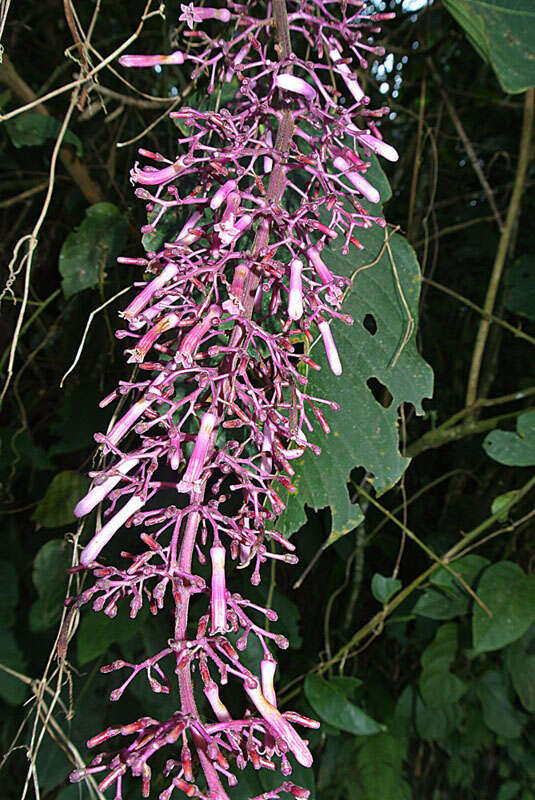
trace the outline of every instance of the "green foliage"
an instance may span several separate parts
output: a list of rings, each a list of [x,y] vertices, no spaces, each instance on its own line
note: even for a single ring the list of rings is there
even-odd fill
[[[524,709],[531,713],[535,713],[535,654],[532,649],[535,642],[535,629],[532,625],[520,640],[519,639],[504,650],[505,664],[511,678],[514,689]]]
[[[304,528],[295,541],[301,564],[296,569],[277,563],[269,579],[251,591],[246,574],[229,568],[229,586],[265,606],[270,598],[280,617],[270,628],[287,636],[291,647],[278,653],[277,688],[279,706],[321,719],[321,730],[304,730],[316,762],[310,772],[295,765],[291,781],[308,786],[318,800],[438,800],[534,800],[535,629],[532,598],[534,488],[525,491],[532,474],[533,345],[492,323],[480,378],[480,398],[515,397],[466,416],[466,381],[480,317],[457,297],[482,305],[498,242],[498,228],[477,175],[428,71],[430,55],[505,220],[518,160],[523,97],[503,97],[493,71],[482,61],[440,2],[387,24],[388,62],[369,54],[374,73],[365,88],[377,103],[376,81],[397,118],[383,119],[382,130],[401,156],[383,172],[373,157],[371,170],[381,187],[389,222],[407,232],[426,277],[456,293],[454,298],[421,279],[413,252],[395,237],[389,239],[401,287],[418,328],[393,366],[408,320],[387,249],[376,264],[357,273],[346,302],[355,326],[332,325],[345,367],[341,378],[331,376],[320,339],[310,351],[323,372],[309,372],[312,392],[342,401],[342,411],[325,413],[336,437],[316,434],[322,457],[302,459],[298,497],[291,499],[284,529]],[[7,754],[21,725],[18,745],[30,745],[31,725],[43,729],[25,679],[39,679],[53,649],[71,552],[72,508],[88,484],[82,477],[93,467],[93,431],[106,429],[114,407],[99,410],[96,403],[112,389],[122,368],[124,342],[114,342],[115,306],[110,304],[94,318],[80,361],[61,392],[58,385],[79,344],[90,311],[142,276],[140,268],[114,264],[118,253],[140,257],[139,227],[147,222],[142,203],[134,200],[128,174],[140,145],[174,154],[175,122],[147,132],[148,140],[117,148],[116,143],[134,138],[164,110],[122,103],[105,94],[105,113],[92,89],[87,115],[74,112],[65,141],[77,145],[84,167],[108,203],[89,206],[81,187],[59,161],[50,208],[35,251],[29,298],[0,431],[3,527],[0,542],[0,671],[1,750]],[[170,695],[154,694],[141,673],[115,704],[105,698],[127,675],[100,676],[99,666],[118,658],[138,663],[168,641],[168,619],[144,615],[131,623],[126,605],[112,621],[85,606],[66,657],[70,672],[52,717],[85,760],[91,757],[84,743],[95,733],[147,714],[163,719],[177,708],[177,685],[170,665]],[[67,91],[46,102],[51,118],[28,112],[5,125],[0,147],[3,263],[8,265],[20,236],[29,233],[41,210],[54,139],[70,98]],[[73,42],[61,14],[45,17],[42,5],[22,0],[11,9],[3,40],[10,59],[38,97],[60,84],[73,66],[61,56]],[[494,313],[534,337],[534,196],[531,164]],[[521,30],[503,16],[491,27],[477,25],[509,2],[446,2],[463,8],[502,80],[514,80],[535,62],[519,56],[521,44],[532,39],[532,0],[517,0]],[[403,451],[433,429],[445,435],[416,457],[404,475],[403,488],[384,493],[380,502],[436,554],[469,553],[447,562],[494,615],[490,618],[451,570],[441,568],[372,504],[352,505],[353,483],[382,493],[406,467]],[[65,741],[45,734],[35,763],[40,794],[48,800],[86,800],[86,787],[68,786]],[[103,55],[124,41],[144,6],[102,3],[92,41]],[[352,273],[373,261],[383,248],[385,230],[354,232],[367,246],[343,260],[337,239],[332,266]],[[135,83],[148,97],[180,93],[184,79],[180,68],[135,71]],[[4,765],[4,800],[19,800],[29,761],[23,748],[12,750]],[[234,800],[260,796],[284,776],[246,769],[228,794]],[[15,303],[3,298],[3,379],[25,279],[24,267],[13,284]],[[172,19],[147,18],[142,36],[143,52],[167,52]],[[251,634],[242,659],[257,673],[263,649]],[[231,678],[221,694],[237,715],[244,713]],[[124,95],[130,91],[108,71],[101,71],[103,86]],[[83,27],[91,20],[95,5],[82,0],[75,6]],[[204,75],[186,103],[208,103]],[[2,114],[20,103],[12,89],[0,93]],[[52,470],[67,472],[65,491],[51,489]],[[10,135],[18,130],[41,143],[17,147]],[[124,780],[124,800],[138,800],[139,786]],[[157,248],[168,234],[144,235],[145,249]],[[421,401],[432,393],[427,361],[434,368],[437,388],[433,401]],[[321,678],[303,678],[328,661],[332,664]],[[325,550],[330,532],[351,532]],[[481,445],[490,428],[510,428],[491,432],[488,459]],[[519,417],[519,433],[499,416]],[[171,233],[183,221],[168,214]],[[55,690],[54,657],[47,685]],[[224,87],[223,106],[236,85]],[[457,439],[446,437],[467,422]],[[401,2],[385,0],[388,11]],[[491,512],[501,517],[487,526]],[[52,139],[42,136],[54,124]]]
[[[368,736],[378,733],[385,728],[372,719],[361,710],[348,700],[341,688],[340,683],[334,684],[316,675],[309,675],[305,682],[305,694],[312,707],[321,719],[333,726],[334,728],[358,735]]]
[[[105,280],[108,270],[114,269],[116,257],[122,252],[126,241],[127,223],[118,208],[113,203],[103,202],[89,207],[86,211],[86,217],[80,226],[68,235],[62,246],[59,258],[59,270],[63,278],[62,287],[67,298],[85,289],[97,286]]]
[[[123,605],[118,611],[116,617],[111,618],[102,613],[98,614],[86,613],[82,618],[76,641],[77,645],[77,657],[79,665],[83,665],[104,654],[112,644],[125,642],[137,636],[147,619],[146,606],[141,610],[134,619],[130,618],[128,607]]]
[[[398,579],[383,576],[377,573],[372,577],[371,588],[373,596],[381,603],[387,603],[390,598],[401,588],[402,584]]]
[[[506,271],[504,283],[505,287],[504,300],[507,310],[525,317],[532,321],[535,320],[535,256],[531,255],[525,255],[516,260]]]
[[[518,565],[508,561],[503,561],[489,567],[483,574],[477,588],[478,596],[491,612],[491,617],[480,605],[475,605],[473,616],[473,640],[475,651],[481,653],[500,649],[522,636],[535,619],[535,575],[526,575]]]
[[[495,670],[490,670],[483,675],[476,688],[477,694],[480,701],[485,722],[491,731],[505,738],[518,738],[526,721],[526,715],[514,708],[511,696],[504,674]]]
[[[38,504],[31,518],[42,527],[49,528],[62,527],[74,522],[75,518],[73,512],[75,505],[88,488],[89,481],[77,472],[67,470],[57,474],[49,485],[44,496]]]
[[[521,92],[535,85],[535,67],[533,56],[535,49],[535,10],[531,0],[444,0],[446,6],[453,16],[463,27],[469,39],[481,57],[492,66],[504,91],[514,93]]]
[[[288,498],[288,508],[283,518],[283,530],[293,532],[307,520],[303,507],[318,508],[330,506],[333,515],[331,541],[348,532],[362,521],[359,507],[351,504],[346,486],[352,468],[362,465],[371,475],[371,480],[378,494],[384,492],[398,481],[410,462],[400,455],[397,425],[398,409],[402,403],[412,403],[417,413],[421,413],[421,400],[432,395],[432,372],[417,351],[414,332],[405,343],[409,322],[405,302],[412,319],[416,318],[420,284],[419,268],[413,250],[401,236],[395,234],[386,239],[384,230],[375,226],[358,234],[366,249],[352,252],[350,257],[342,256],[339,246],[324,250],[323,257],[328,266],[353,280],[343,308],[355,319],[351,328],[340,323],[334,324],[334,335],[344,368],[343,376],[335,377],[328,367],[321,340],[311,350],[311,356],[321,365],[321,371],[309,374],[313,394],[325,397],[334,397],[340,405],[340,412],[330,415],[331,434],[328,443],[322,431],[311,434],[311,439],[323,448],[320,458],[308,452],[295,462],[296,475],[293,481],[297,492]],[[371,334],[364,323],[371,318],[376,328]]]
[[[457,649],[457,626],[453,623],[448,623],[439,628],[434,640],[423,652],[421,661],[422,667],[419,683],[422,698],[428,707],[440,706],[457,703],[465,692],[465,686],[459,678],[450,672],[450,667],[455,657]]]
[[[483,446],[489,456],[498,462],[510,466],[530,466],[535,465],[535,410],[520,415],[517,420],[517,433],[499,430],[493,431],[486,436]]]
[[[16,148],[43,145],[49,139],[57,139],[62,124],[54,118],[38,112],[29,111],[6,123],[6,127],[9,137]],[[64,142],[75,146],[78,157],[83,157],[83,146],[81,140],[72,132],[67,130],[64,137]]]
[[[67,568],[71,565],[65,542],[60,539],[53,539],[46,543],[38,552],[34,560],[32,576],[34,584],[38,594],[38,600],[31,606],[29,619],[30,631],[39,632],[46,630],[57,623],[60,617],[67,588]]]
[[[384,800],[411,800],[411,790],[409,785],[403,777],[403,761],[406,757],[407,741],[399,738],[395,738],[386,733],[381,733],[364,741],[359,748],[357,756],[357,771],[360,788],[350,795],[351,800],[373,800],[380,798]]]

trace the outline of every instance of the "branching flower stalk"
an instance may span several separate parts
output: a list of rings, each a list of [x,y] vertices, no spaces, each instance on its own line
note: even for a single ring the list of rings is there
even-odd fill
[[[315,424],[329,433],[328,413],[338,410],[337,402],[312,395],[307,373],[319,368],[298,342],[321,338],[333,374],[343,372],[331,327],[332,321],[353,322],[340,308],[347,279],[332,273],[326,262],[329,245],[338,237],[344,254],[361,247],[358,230],[386,223],[361,201],[379,202],[379,194],[366,177],[370,151],[395,161],[396,150],[384,143],[375,123],[388,109],[371,110],[354,68],[366,69],[368,54],[383,54],[369,40],[389,14],[368,13],[360,1],[272,0],[244,4],[229,1],[222,8],[181,5],[188,47],[165,56],[122,55],[122,66],[190,65],[193,79],[207,75],[209,95],[220,85],[238,87],[228,107],[206,111],[189,108],[170,113],[180,131],[176,159],[142,149],[139,156],[157,166],[136,164],[130,173],[136,196],[145,201],[149,218],[141,233],[158,241],[166,240],[143,258],[120,258],[152,276],[121,314],[125,327],[116,336],[129,340],[128,361],[138,367],[135,380],[122,381],[101,407],[129,394],[133,404],[107,433],[94,436],[109,463],[93,474],[94,486],[74,509],[79,518],[106,500],[105,522],[80,553],[80,570],[92,571],[94,583],[72,602],[115,617],[119,603],[128,602],[132,619],[146,602],[154,616],[171,603],[175,625],[165,648],[138,664],[117,660],[101,671],[126,671],[129,675],[110,695],[115,701],[141,672],[155,693],[171,693],[173,670],[178,679],[179,699],[176,712],[166,721],[145,717],[95,735],[87,745],[111,747],[71,776],[73,782],[97,774],[102,792],[113,785],[116,799],[121,800],[126,772],[141,778],[143,797],[151,797],[151,765],[159,755],[166,759],[160,800],[169,800],[176,790],[190,797],[225,800],[246,765],[282,771],[283,784],[261,797],[276,798],[285,791],[300,799],[309,793],[292,782],[290,755],[307,768],[313,763],[307,740],[295,727],[316,728],[317,723],[297,713],[277,709],[273,647],[287,648],[288,641],[269,627],[278,615],[227,589],[227,577],[236,568],[251,568],[251,584],[260,583],[260,567],[270,559],[295,564],[295,545],[276,531],[276,519],[285,506],[279,489],[292,493],[293,461],[309,449],[320,451],[307,437]],[[140,532],[118,565],[109,563],[109,543],[123,527]],[[257,637],[264,653],[258,674],[251,673],[240,657],[250,636]],[[243,689],[242,716],[232,716],[224,699],[236,707],[236,687]],[[208,715],[198,709],[203,694]],[[210,566],[209,580],[197,573]],[[228,633],[238,636],[233,647]]]

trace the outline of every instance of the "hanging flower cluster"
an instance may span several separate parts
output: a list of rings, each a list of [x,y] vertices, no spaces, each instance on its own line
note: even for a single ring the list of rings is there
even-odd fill
[[[143,672],[154,693],[170,693],[177,675],[179,694],[176,712],[165,721],[145,717],[96,735],[87,745],[111,747],[71,776],[73,782],[94,774],[102,791],[114,785],[116,800],[121,800],[125,773],[141,777],[144,798],[151,796],[151,759],[161,751],[166,759],[161,800],[168,800],[178,790],[191,797],[225,800],[246,765],[280,770],[287,780],[261,797],[276,799],[283,790],[300,799],[309,793],[291,782],[290,754],[306,768],[313,762],[306,738],[295,727],[317,728],[315,721],[277,707],[273,647],[287,648],[288,640],[271,629],[278,615],[227,589],[227,576],[235,567],[250,568],[252,585],[260,583],[260,567],[270,559],[295,564],[295,546],[276,530],[276,520],[284,507],[280,488],[292,493],[293,462],[308,448],[320,452],[307,438],[316,423],[328,434],[328,416],[338,404],[310,394],[307,374],[319,368],[303,345],[321,336],[332,373],[343,372],[331,328],[332,321],[353,322],[340,310],[347,281],[327,268],[324,251],[338,236],[344,254],[361,247],[358,230],[385,223],[362,205],[361,197],[376,204],[380,196],[366,177],[370,151],[395,161],[396,150],[384,143],[375,123],[388,109],[371,110],[354,67],[366,68],[368,55],[382,53],[369,40],[387,14],[368,13],[361,1],[273,0],[244,4],[228,1],[223,9],[181,5],[186,47],[167,56],[124,55],[119,63],[131,67],[181,63],[192,67],[192,80],[208,76],[208,94],[227,84],[237,88],[228,106],[205,112],[188,107],[171,114],[180,133],[176,159],[144,150],[130,174],[136,196],[145,201],[150,221],[142,230],[147,238],[181,220],[163,244],[143,258],[120,258],[152,276],[121,314],[124,326],[116,335],[126,340],[128,361],[137,367],[135,378],[120,385],[100,406],[127,394],[133,402],[107,433],[95,435],[107,462],[74,512],[81,518],[105,500],[104,523],[80,553],[80,569],[92,570],[95,582],[74,602],[115,617],[119,603],[128,603],[132,619],[146,602],[153,615],[171,604],[175,624],[165,648],[138,664],[115,661],[102,671],[124,671],[128,676],[109,698],[116,701],[131,681]],[[239,658],[251,635],[258,638],[264,654],[257,676]],[[106,546],[125,525],[132,552],[122,552],[119,565],[108,563]],[[243,689],[242,716],[233,716],[224,701],[239,688]],[[209,581],[196,574],[195,563],[211,566]],[[200,714],[197,703],[203,692],[210,714]],[[226,636],[237,633],[235,648]]]

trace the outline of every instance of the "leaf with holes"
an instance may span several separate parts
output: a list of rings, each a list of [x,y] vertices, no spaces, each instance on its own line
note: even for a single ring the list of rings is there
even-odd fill
[[[446,8],[464,29],[468,38],[481,57],[492,66],[504,91],[514,93],[521,92],[535,85],[535,66],[534,62],[535,44],[535,8],[533,0],[444,0]]]
[[[361,251],[353,249],[347,257],[343,255],[338,240],[321,255],[332,271],[351,278],[351,285],[347,292],[344,309],[354,320],[352,327],[336,321],[332,327],[344,370],[341,376],[334,376],[329,368],[320,339],[311,349],[311,357],[321,365],[321,371],[308,373],[311,395],[335,400],[340,406],[340,412],[327,413],[331,432],[329,437],[315,429],[308,438],[323,449],[319,458],[308,451],[296,462],[295,493],[289,497],[280,525],[287,534],[293,532],[306,522],[305,505],[318,509],[327,506],[331,507],[333,518],[330,542],[353,529],[363,519],[359,507],[351,504],[347,488],[350,472],[356,467],[365,467],[377,494],[385,492],[397,482],[410,462],[399,453],[398,412],[403,403],[413,404],[417,414],[422,414],[422,399],[431,396],[433,383],[432,371],[417,352],[414,327],[410,329],[416,319],[421,277],[414,251],[401,236],[389,234],[378,225],[357,234],[366,248]],[[374,213],[380,214],[380,207],[368,205]]]

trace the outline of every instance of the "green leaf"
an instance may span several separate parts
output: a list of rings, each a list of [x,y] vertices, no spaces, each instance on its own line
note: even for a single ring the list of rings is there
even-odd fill
[[[347,699],[351,700],[353,699],[357,689],[362,685],[363,681],[353,676],[335,676],[329,679],[330,684],[339,690]]]
[[[483,574],[477,588],[477,595],[493,614],[490,618],[478,604],[474,604],[473,619],[473,641],[476,654],[501,649],[522,636],[535,619],[535,576],[525,574],[518,565],[508,561],[501,561],[489,567]]]
[[[372,719],[347,699],[337,686],[316,675],[308,675],[305,681],[305,695],[316,713],[324,720],[336,728],[358,735],[372,735],[384,730],[384,727]]]
[[[506,781],[499,789],[496,800],[513,800],[518,794],[522,788],[521,784],[516,781]]]
[[[83,617],[77,636],[77,655],[79,666],[83,665],[105,653],[111,644],[127,641],[137,635],[146,621],[148,613],[145,605],[134,619],[130,618],[128,604],[122,604],[115,618],[111,619],[103,613],[88,612]]]
[[[89,483],[87,478],[74,471],[65,471],[56,475],[48,487],[44,496],[33,513],[32,517],[41,527],[48,528],[62,527],[72,523],[75,519],[73,512],[74,507],[87,490]]]
[[[381,733],[376,736],[366,739],[359,748],[357,756],[358,775],[366,800],[411,800],[412,795],[410,786],[403,776],[403,761],[406,755],[407,745],[407,740],[396,738],[386,733]]]
[[[47,139],[57,139],[62,123],[50,116],[37,112],[29,111],[6,123],[6,128],[13,145],[17,148],[41,145],[45,143]],[[72,131],[67,130],[64,137],[64,143],[75,145],[78,158],[83,155],[83,148],[81,140]]]
[[[174,241],[186,220],[183,208],[172,207],[167,209],[153,232],[143,234],[142,239],[142,245],[146,251],[157,252],[161,249],[164,243]],[[153,210],[147,216],[148,222],[151,222],[157,217],[161,207],[157,204]]]
[[[471,554],[458,559],[450,564],[451,571],[441,567],[430,577],[430,582],[434,585],[453,595],[466,592],[462,584],[455,576],[453,572],[460,576],[465,583],[472,587],[476,579],[485,567],[489,566],[491,562],[486,558],[475,554]]]
[[[506,508],[517,496],[519,491],[513,490],[495,497],[491,505],[491,510],[492,514],[499,514],[497,519],[502,522],[506,521],[508,518],[510,509]],[[502,509],[507,509],[500,513]]]
[[[66,571],[70,564],[64,541],[60,539],[53,539],[41,547],[35,558],[33,566],[33,581],[38,593],[38,600],[32,606],[30,612],[30,629],[34,632],[41,632],[53,626],[60,618],[63,606],[68,578]]]
[[[0,560],[0,627],[4,628],[8,628],[12,626],[15,619],[14,612],[18,602],[19,594],[17,572],[13,564],[4,560]]]
[[[331,430],[329,437],[316,428],[309,438],[323,449],[320,457],[314,456],[309,450],[296,462],[295,493],[288,496],[287,508],[279,523],[287,534],[293,532],[306,522],[305,506],[318,509],[330,505],[332,513],[332,533],[329,542],[354,529],[362,520],[361,510],[350,502],[346,486],[351,471],[359,465],[365,468],[377,493],[383,493],[397,482],[410,462],[399,453],[398,426],[398,408],[404,403],[411,403],[418,414],[422,413],[421,400],[432,395],[432,371],[417,352],[415,332],[401,348],[409,321],[400,292],[400,287],[413,320],[417,318],[421,274],[413,249],[401,236],[395,235],[388,240],[395,269],[385,246],[385,229],[375,226],[358,234],[365,247],[363,251],[352,250],[349,256],[341,255],[339,243],[322,251],[322,258],[334,272],[353,278],[343,309],[354,319],[354,325],[346,326],[337,321],[332,327],[344,371],[341,376],[334,376],[327,363],[321,338],[311,350],[311,356],[321,367],[321,372],[309,371],[310,394],[333,399],[340,404],[340,412],[326,412]],[[366,327],[371,320],[376,327],[373,334]],[[367,205],[377,214],[381,207]]]
[[[418,735],[423,739],[431,741],[445,740],[455,728],[459,707],[454,704],[431,708],[426,705],[421,697],[418,695],[416,699],[415,708],[415,722]]]
[[[457,626],[453,623],[448,623],[439,628],[434,640],[423,652],[421,661],[422,665],[422,671],[419,681],[421,695],[426,705],[431,708],[458,702],[466,688],[461,680],[450,672],[450,666],[455,657],[457,649]]]
[[[376,600],[384,604],[401,588],[402,584],[400,580],[394,578],[382,576],[381,574],[375,573],[372,578],[371,587],[372,593]]]
[[[488,727],[497,734],[505,738],[517,738],[522,732],[523,727],[527,719],[526,715],[514,708],[510,699],[506,681],[503,673],[490,669],[479,682],[476,689],[482,708],[484,720]]]
[[[505,287],[504,300],[506,308],[510,311],[526,317],[531,320],[535,320],[535,256],[531,255],[525,255],[518,258],[506,272],[504,280]]]
[[[525,709],[531,713],[535,713],[535,654],[531,651],[535,638],[535,628],[532,626],[521,639],[510,645],[505,651],[504,663],[511,677],[514,689]]]
[[[460,592],[456,592],[452,594],[448,593],[433,588],[429,588],[420,596],[413,609],[413,613],[435,620],[448,620],[464,614],[468,611],[469,605],[469,597]]]
[[[0,663],[4,666],[9,668],[17,672],[24,673],[25,665],[23,655],[13,634],[4,628],[0,627]],[[26,684],[14,676],[1,669],[0,670],[0,697],[6,702],[11,705],[18,705],[23,702],[27,694],[27,689]]]
[[[530,410],[519,416],[517,420],[517,433],[499,430],[491,431],[484,440],[483,446],[489,457],[502,464],[509,466],[530,466],[535,465],[535,410]]]
[[[97,286],[107,271],[115,266],[115,259],[125,245],[127,233],[127,222],[114,204],[102,202],[90,206],[86,211],[86,217],[80,226],[68,235],[62,246],[59,258],[59,270],[63,278],[62,287],[67,298],[87,288]]]
[[[464,29],[468,38],[482,58],[492,66],[504,91],[512,93],[522,92],[535,85],[535,66],[534,62],[535,42],[535,10],[532,0],[444,0],[445,6]]]

